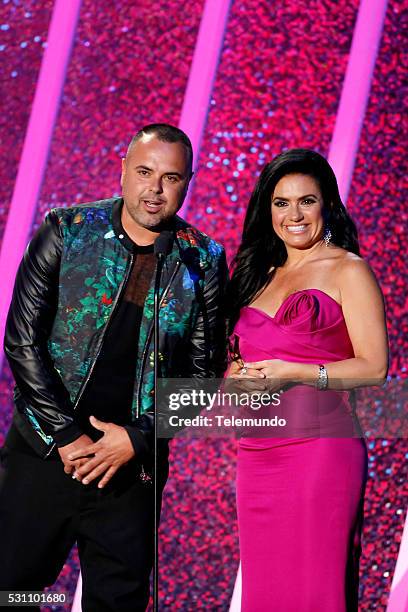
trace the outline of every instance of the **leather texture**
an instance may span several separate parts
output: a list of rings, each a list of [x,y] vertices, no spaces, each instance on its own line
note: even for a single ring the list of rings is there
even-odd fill
[[[6,327],[4,349],[16,382],[15,395],[15,425],[40,455],[47,456],[54,445],[63,446],[76,439],[82,433],[75,420],[75,406],[84,384],[88,380],[103,340],[104,332],[114,311],[115,300],[119,300],[126,280],[125,269],[130,256],[124,248],[119,237],[118,219],[123,201],[117,198],[65,209],[52,209],[28,246],[18,271]],[[177,217],[174,221],[175,242],[164,271],[163,286],[167,286],[168,295],[164,302],[160,338],[160,351],[164,356],[162,363],[162,376],[190,378],[222,377],[226,365],[226,330],[222,308],[223,296],[228,274],[224,251],[222,247]],[[153,414],[151,351],[152,345],[150,301],[147,297],[139,349],[139,367],[135,377],[135,399],[128,431],[138,455],[150,453],[152,444]],[[91,309],[84,310],[94,278],[88,275],[100,269],[106,259],[110,260],[113,291],[111,300],[106,300],[93,319]],[[107,259],[105,248],[108,242],[111,250]],[[78,276],[84,268],[88,277]]]

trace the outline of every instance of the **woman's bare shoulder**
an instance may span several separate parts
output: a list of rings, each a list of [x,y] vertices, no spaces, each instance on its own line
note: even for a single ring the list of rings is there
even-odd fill
[[[339,256],[338,267],[339,273],[343,275],[362,275],[373,274],[370,266],[366,260],[360,256],[354,253],[347,251],[344,249],[338,249],[342,252]]]
[[[366,261],[360,256],[353,253],[343,248],[336,246],[332,246],[327,254],[327,260],[331,261],[333,268],[333,270],[340,274],[349,272],[350,273],[355,272],[358,274],[360,270],[370,270],[370,267]]]
[[[367,261],[361,257],[353,253],[342,250],[345,252],[339,259],[338,265],[336,267],[336,279],[341,292],[354,293],[355,296],[363,294],[370,295],[381,293],[378,282],[372,269]]]

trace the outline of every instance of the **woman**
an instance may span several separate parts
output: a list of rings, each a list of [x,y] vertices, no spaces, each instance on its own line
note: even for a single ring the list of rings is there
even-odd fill
[[[358,568],[367,459],[365,440],[354,433],[353,413],[345,390],[366,384],[382,384],[386,376],[388,358],[386,329],[382,294],[366,261],[360,258],[356,228],[341,201],[335,176],[327,161],[317,153],[306,149],[292,149],[278,156],[263,169],[250,200],[228,294],[230,331],[240,354],[231,365],[229,376],[244,381],[253,388],[282,389],[276,381],[289,380],[295,383],[282,393],[281,415],[287,416],[288,427],[281,437],[242,437],[239,443],[237,473],[237,502],[242,570],[242,612],[349,612],[358,610]]]

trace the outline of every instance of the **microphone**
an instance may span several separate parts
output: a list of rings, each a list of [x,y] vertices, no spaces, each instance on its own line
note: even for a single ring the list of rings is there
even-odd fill
[[[173,232],[169,230],[163,230],[160,234],[154,243],[154,252],[157,258],[160,259],[164,258],[169,255],[172,249],[173,240],[174,240]]]

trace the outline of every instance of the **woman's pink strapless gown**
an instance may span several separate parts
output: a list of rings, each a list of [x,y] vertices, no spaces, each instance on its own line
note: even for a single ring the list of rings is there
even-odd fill
[[[319,435],[337,435],[333,431],[345,431],[344,437],[296,437],[264,438],[244,437],[239,440],[237,471],[237,503],[242,571],[242,612],[358,612],[358,570],[363,500],[367,468],[366,444],[361,437],[352,437],[353,426],[346,392],[337,393],[342,407],[328,423],[318,417],[310,431],[319,427]],[[318,289],[307,289],[292,294],[283,303],[274,317],[252,307],[243,308],[235,330],[244,362],[275,359],[306,363],[328,363],[353,357],[353,352],[340,305],[328,295]],[[296,401],[288,404],[295,420],[293,431],[306,431],[312,412],[310,398],[335,392],[318,392],[304,386],[292,389]]]

